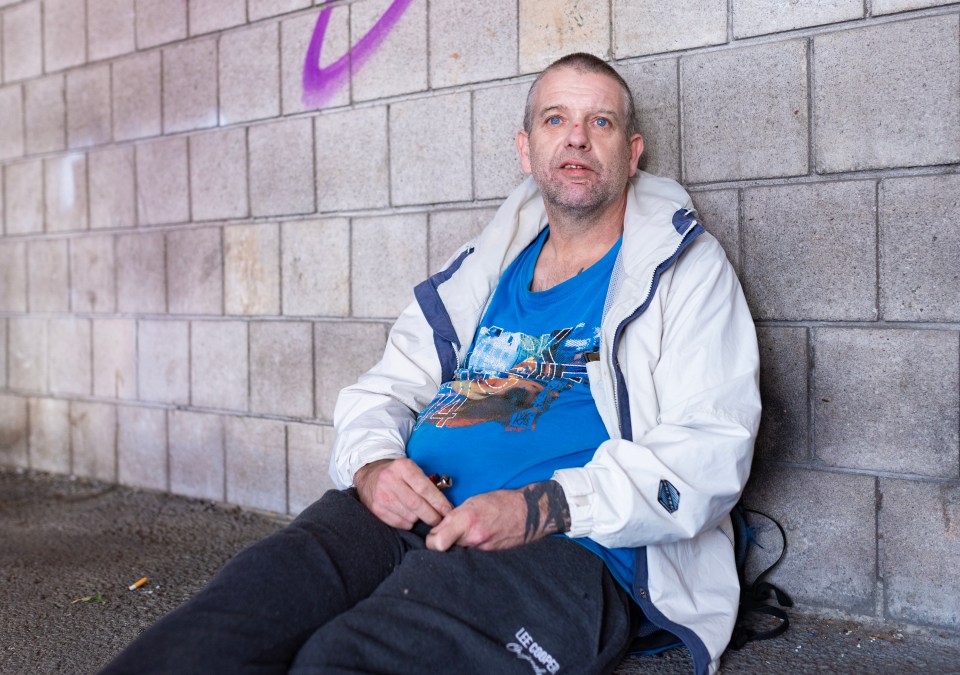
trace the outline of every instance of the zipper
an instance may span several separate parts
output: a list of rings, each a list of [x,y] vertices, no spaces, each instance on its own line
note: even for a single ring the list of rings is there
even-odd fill
[[[625,379],[620,368],[617,355],[619,342],[627,324],[638,318],[646,311],[658,285],[660,275],[673,264],[686,248],[704,229],[698,221],[694,220],[693,225],[686,231],[670,256],[662,260],[656,267],[650,277],[644,299],[637,307],[620,322],[615,330],[611,347],[610,362],[611,369],[614,376],[613,400],[621,435],[624,440],[632,441],[632,424],[625,430],[618,394],[623,381],[625,387]]]

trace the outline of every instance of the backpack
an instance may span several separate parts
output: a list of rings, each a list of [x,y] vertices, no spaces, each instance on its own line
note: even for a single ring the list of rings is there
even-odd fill
[[[740,602],[736,623],[729,647],[737,651],[749,642],[774,638],[784,633],[789,628],[789,618],[783,608],[793,606],[792,598],[780,588],[763,580],[781,561],[786,551],[786,535],[782,526],[770,516],[759,511],[746,508],[741,499],[730,514],[734,531],[735,560],[741,589]],[[774,562],[761,572],[751,581],[747,581],[746,574],[747,559],[752,546],[762,547],[755,537],[756,525],[752,524],[748,514],[768,520],[778,529],[783,543],[780,553]],[[780,623],[765,630],[755,628],[759,618],[765,619],[768,624],[772,618]],[[767,604],[772,596],[778,605]]]

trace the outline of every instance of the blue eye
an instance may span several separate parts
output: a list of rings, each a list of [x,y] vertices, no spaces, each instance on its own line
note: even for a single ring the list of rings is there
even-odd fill
[[[548,124],[555,125],[560,123],[560,118],[557,116],[552,116],[547,119]]]
[[[601,127],[605,127],[609,125],[609,121],[604,118],[600,118],[596,120],[596,124]]]

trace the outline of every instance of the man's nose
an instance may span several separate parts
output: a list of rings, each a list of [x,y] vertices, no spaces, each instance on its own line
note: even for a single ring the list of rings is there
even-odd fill
[[[572,147],[585,150],[588,149],[590,144],[589,137],[582,124],[573,124],[568,135],[567,144]]]

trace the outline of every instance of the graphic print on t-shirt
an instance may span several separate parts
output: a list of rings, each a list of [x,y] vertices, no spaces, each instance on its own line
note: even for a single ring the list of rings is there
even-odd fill
[[[417,421],[417,427],[427,424],[438,427],[463,427],[489,422],[500,422],[506,431],[521,431],[535,429],[538,418],[566,391],[576,385],[587,385],[586,353],[598,351],[600,339],[599,327],[580,323],[575,326],[558,329],[539,336],[507,331],[496,326],[480,327],[466,368],[458,370],[453,381],[444,384],[430,405],[422,411]]]

